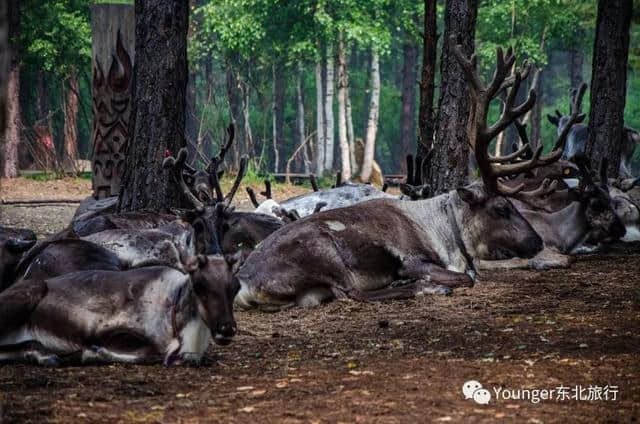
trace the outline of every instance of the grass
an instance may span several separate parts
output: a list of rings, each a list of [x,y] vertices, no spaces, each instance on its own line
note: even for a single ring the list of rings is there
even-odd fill
[[[49,181],[61,179],[66,178],[66,176],[57,173],[49,172],[30,172],[26,173],[21,173],[22,177],[36,181]],[[91,180],[92,176],[91,172],[83,172],[74,178],[80,179]]]

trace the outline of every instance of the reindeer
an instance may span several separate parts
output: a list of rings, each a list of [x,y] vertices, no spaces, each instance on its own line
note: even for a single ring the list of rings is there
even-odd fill
[[[570,160],[578,154],[584,154],[588,136],[588,126],[580,123],[585,119],[586,115],[572,109],[576,102],[574,100],[577,93],[575,89],[571,91],[571,105],[570,114],[578,113],[579,117],[577,123],[568,134],[567,143],[563,155],[563,159]],[[627,178],[631,177],[630,165],[635,149],[636,144],[640,143],[640,132],[632,128],[624,126],[623,130],[621,144],[622,142],[622,155],[620,163],[619,174],[622,177]],[[549,122],[556,126],[559,134],[565,127],[570,115],[563,115],[557,108],[554,115],[546,115]]]
[[[509,201],[510,197],[522,191],[524,185],[510,187],[501,182],[502,177],[522,173],[554,161],[562,155],[562,148],[557,148],[548,155],[543,155],[541,146],[529,160],[514,164],[506,164],[488,154],[490,142],[510,124],[530,110],[535,101],[535,92],[531,90],[526,101],[518,105],[513,105],[524,73],[520,69],[512,78],[507,76],[516,59],[510,48],[505,55],[502,49],[498,49],[496,71],[489,85],[482,83],[475,70],[475,56],[467,59],[452,38],[453,52],[467,74],[470,89],[472,110],[469,122],[469,142],[478,163],[482,181],[429,199],[408,202],[397,199],[375,199],[343,208],[324,211],[288,225],[264,240],[249,256],[236,275],[242,286],[235,302],[241,307],[277,308],[290,305],[311,306],[332,298],[366,301],[405,298],[427,293],[450,294],[453,288],[473,285],[475,274],[474,262],[481,259],[496,260],[517,257],[531,258],[543,248],[542,239]],[[487,123],[487,114],[490,101],[503,89],[507,90],[505,107],[498,121],[490,127]]]
[[[237,331],[232,309],[232,300],[239,287],[223,257],[219,255],[205,256],[185,258],[184,267],[188,275],[170,267],[147,267],[126,271],[82,271],[51,278],[30,279],[14,285],[0,294],[0,360],[34,361],[42,365],[59,366],[63,359],[79,359],[85,362],[118,362],[141,363],[163,362],[167,366],[186,363],[198,363],[205,351],[211,337],[218,344],[224,345],[230,342]]]
[[[36,236],[31,230],[23,229],[14,229],[0,226],[0,293],[15,279],[16,268],[25,252],[32,248],[36,241]]]

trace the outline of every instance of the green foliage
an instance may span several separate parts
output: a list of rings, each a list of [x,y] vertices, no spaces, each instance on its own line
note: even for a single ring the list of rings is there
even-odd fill
[[[493,64],[497,47],[509,45],[513,46],[521,60],[526,58],[540,65],[547,65],[549,46],[562,49],[578,48],[586,50],[591,49],[592,30],[595,20],[595,0],[488,0],[483,2],[478,12],[478,27],[477,34],[479,55],[486,68]]]
[[[81,0],[54,0],[45,2],[38,0],[29,0],[21,2],[21,44],[23,48],[23,60],[45,71],[51,72],[63,77],[76,70],[88,65],[91,59],[91,30],[89,24],[89,13],[88,2]]]

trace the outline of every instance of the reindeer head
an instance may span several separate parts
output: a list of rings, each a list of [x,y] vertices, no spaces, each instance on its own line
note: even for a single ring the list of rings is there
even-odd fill
[[[572,113],[563,129],[560,133],[552,151],[546,155],[542,154],[542,142],[534,152],[528,142],[512,154],[502,157],[494,157],[489,154],[489,146],[492,140],[513,123],[520,124],[519,119],[534,106],[536,98],[535,89],[531,89],[525,101],[520,104],[515,104],[518,91],[523,80],[528,78],[531,68],[526,62],[519,70],[514,67],[516,58],[511,47],[505,53],[501,48],[497,48],[497,65],[492,79],[487,85],[482,81],[476,69],[476,56],[466,57],[461,48],[452,37],[452,51],[465,73],[471,98],[468,125],[469,144],[475,156],[483,183],[476,184],[457,190],[457,202],[465,204],[459,210],[459,220],[465,229],[467,239],[476,251],[476,256],[483,259],[506,259],[514,256],[531,257],[542,249],[542,241],[531,226],[507,199],[519,193],[533,195],[538,193],[538,189],[524,193],[525,182],[509,185],[506,179],[523,174],[552,163],[560,159],[569,130],[580,118],[578,111],[586,86],[582,86],[574,98]],[[487,123],[489,105],[504,89],[506,93],[502,113],[497,122],[491,125]],[[517,125],[518,131],[526,134],[522,125]],[[514,160],[522,157],[526,159],[514,162]]]
[[[594,181],[593,175],[586,159],[582,156],[576,156],[575,160],[581,172],[581,177],[579,186],[571,191],[575,199],[583,204],[585,209],[585,216],[590,229],[588,243],[596,244],[605,241],[617,240],[625,236],[626,230],[623,222],[619,213],[624,211],[616,211],[615,204],[610,194],[610,190],[608,186],[607,171],[607,159],[602,159],[600,166],[600,178],[599,182]],[[617,199],[619,204],[621,199]]]
[[[579,93],[579,89],[570,89],[570,115],[563,115],[557,108],[554,115],[547,114],[547,118],[549,122],[557,127],[559,132],[563,130],[569,123],[571,118],[574,114],[577,115],[574,123],[582,123],[586,117],[585,114],[580,112],[580,107],[581,103],[576,101],[576,97]]]
[[[185,259],[183,265],[190,275],[192,286],[198,300],[198,306],[199,314],[209,329],[212,337],[217,344],[224,345],[229,344],[236,333],[237,328],[233,313],[233,301],[240,288],[238,280],[232,275],[230,267],[221,255],[198,255]]]
[[[5,284],[11,284],[13,281],[15,269],[24,253],[36,244],[36,236],[31,230],[17,230],[0,227],[0,292],[5,288]]]
[[[231,203],[247,170],[248,159],[245,155],[241,158],[239,172],[229,193],[224,197],[219,180],[221,174],[218,169],[233,140],[234,134],[233,125],[228,128],[229,139],[222,147],[218,155],[212,158],[206,172],[207,177],[204,179],[203,172],[194,170],[186,164],[187,152],[185,148],[179,150],[177,157],[169,156],[163,161],[163,167],[171,169],[183,195],[193,208],[180,213],[185,221],[189,222],[194,227],[196,252],[203,254],[215,254],[222,253],[220,238],[220,230],[222,222],[231,208]],[[185,180],[185,175],[190,175],[196,187],[190,187]]]

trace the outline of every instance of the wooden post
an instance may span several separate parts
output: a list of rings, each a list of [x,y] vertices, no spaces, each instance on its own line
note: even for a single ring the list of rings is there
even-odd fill
[[[93,175],[92,179],[93,195],[98,199],[119,195],[121,179],[124,172],[125,156],[130,138],[129,131],[129,121],[131,116],[133,67],[135,50],[135,21],[133,1],[127,3],[100,2],[91,6],[92,34],[92,102],[93,120],[92,143],[93,147],[92,164]]]

